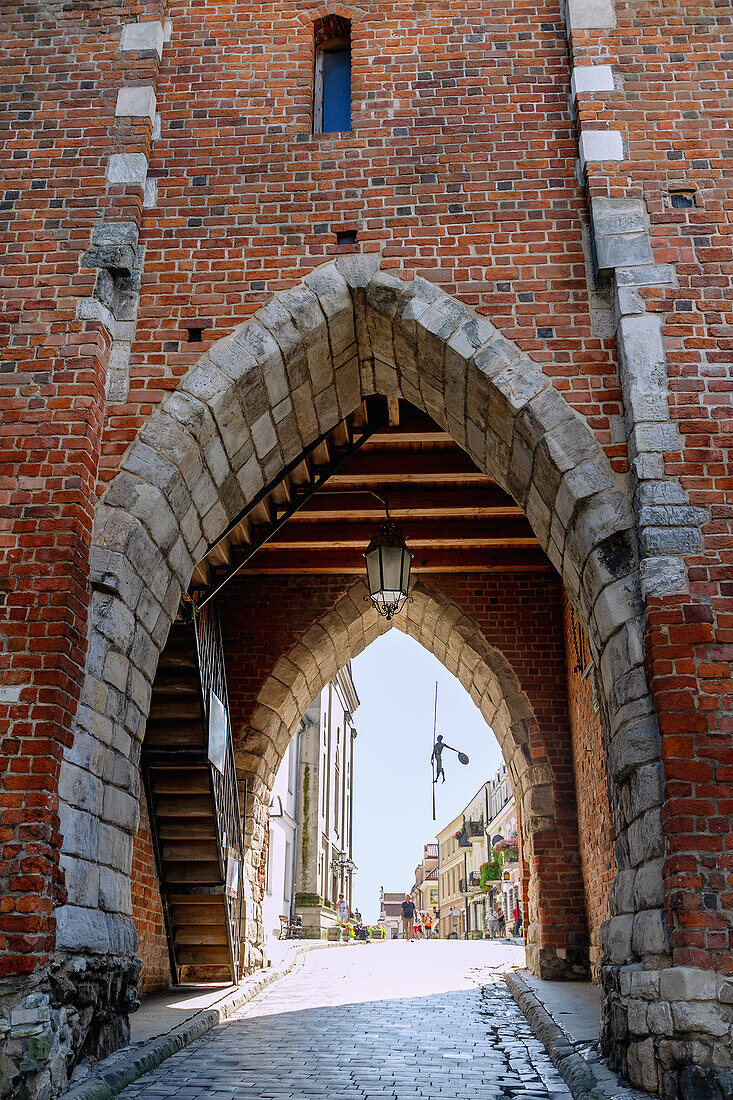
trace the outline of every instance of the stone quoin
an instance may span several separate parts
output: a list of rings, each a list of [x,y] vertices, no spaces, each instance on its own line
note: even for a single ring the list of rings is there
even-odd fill
[[[465,480],[484,475],[522,511],[536,556],[481,569],[460,542],[450,566],[416,571],[413,604],[393,623],[429,648],[463,683],[498,736],[518,797],[530,968],[549,979],[595,974],[603,989],[602,1050],[632,1083],[668,1100],[727,1097],[733,1088],[732,592],[730,256],[727,13],[704,4],[536,0],[521,9],[492,4],[330,4],[235,0],[215,7],[122,2],[119,6],[10,5],[1,55],[9,128],[3,154],[2,472],[3,554],[0,692],[0,1079],[6,1095],[49,1098],[63,1091],[76,1064],[122,1045],[140,988],[167,981],[166,932],[140,764],[159,660],[190,590],[206,588],[209,566],[235,526],[342,429],[348,436],[365,406],[416,411],[465,452]],[[258,575],[264,552],[226,589],[220,605],[236,765],[246,800],[242,967],[262,961],[261,878],[269,789],[287,740],[316,692],[387,626],[369,606],[361,580],[334,555],[327,570]],[[317,48],[335,29],[351,37],[351,131],[314,134],[314,70]]]

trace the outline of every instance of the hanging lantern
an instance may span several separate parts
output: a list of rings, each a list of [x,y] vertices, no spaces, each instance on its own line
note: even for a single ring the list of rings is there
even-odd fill
[[[368,547],[364,554],[366,565],[369,596],[378,613],[389,620],[400,611],[406,601],[410,600],[409,592],[410,572],[413,555],[408,549],[403,536],[397,525],[391,520],[387,511],[386,518],[372,538]]]

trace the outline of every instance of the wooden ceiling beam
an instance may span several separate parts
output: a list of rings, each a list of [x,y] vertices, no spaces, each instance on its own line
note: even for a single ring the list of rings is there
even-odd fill
[[[388,488],[379,483],[373,487],[379,495],[389,497],[390,512],[395,519],[452,516],[463,518],[493,515],[499,517],[521,516],[523,512],[510,496],[492,483],[471,488],[433,487],[402,489],[393,485]],[[297,523],[302,521],[346,519],[353,517],[378,521],[384,514],[384,509],[376,499],[366,492],[343,492],[329,490],[328,485],[302,507],[290,522]]]
[[[452,550],[442,549],[420,551],[414,555],[412,573],[449,572],[453,573],[486,572],[547,572],[553,568],[543,551],[537,548],[502,550],[457,548]],[[312,553],[279,549],[275,551],[264,548],[241,570],[239,575],[258,574],[286,574],[305,575],[332,574],[365,575],[363,554],[356,550],[331,550]]]
[[[331,485],[380,481],[384,483],[415,483],[456,481],[490,483],[490,479],[478,469],[464,452],[456,449],[419,452],[405,452],[398,455],[388,452],[363,452],[356,455],[329,479]]]
[[[412,550],[418,546],[472,547],[487,546],[538,546],[537,539],[524,516],[506,519],[458,520],[415,520],[403,522],[400,526],[408,546]],[[335,522],[289,523],[268,540],[267,553],[277,547],[308,550],[352,547],[362,550],[366,548],[375,529],[376,523],[353,522]]]
[[[390,446],[396,444],[433,444],[437,443],[444,444],[451,443],[452,439],[449,435],[437,427],[416,429],[399,427],[400,428],[385,428],[375,433],[370,440],[370,445]]]

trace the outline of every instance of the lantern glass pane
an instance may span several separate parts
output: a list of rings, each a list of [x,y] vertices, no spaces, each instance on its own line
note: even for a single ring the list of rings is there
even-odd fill
[[[382,559],[383,583],[385,594],[389,593],[391,599],[398,599],[401,592],[402,576],[403,548],[399,547],[386,546],[381,548]]]
[[[370,595],[374,597],[379,593],[382,587],[380,572],[380,549],[375,549],[365,555],[367,574],[367,578]]]
[[[406,547],[402,550],[402,567],[401,588],[403,593],[407,594],[409,590],[410,571],[411,567],[412,555]]]

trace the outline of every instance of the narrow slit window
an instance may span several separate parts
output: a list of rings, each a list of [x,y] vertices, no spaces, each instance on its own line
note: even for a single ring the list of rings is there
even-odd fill
[[[315,66],[313,125],[314,134],[323,133],[349,132],[351,128],[351,30],[349,20],[339,16],[329,16],[316,21],[314,26]]]

